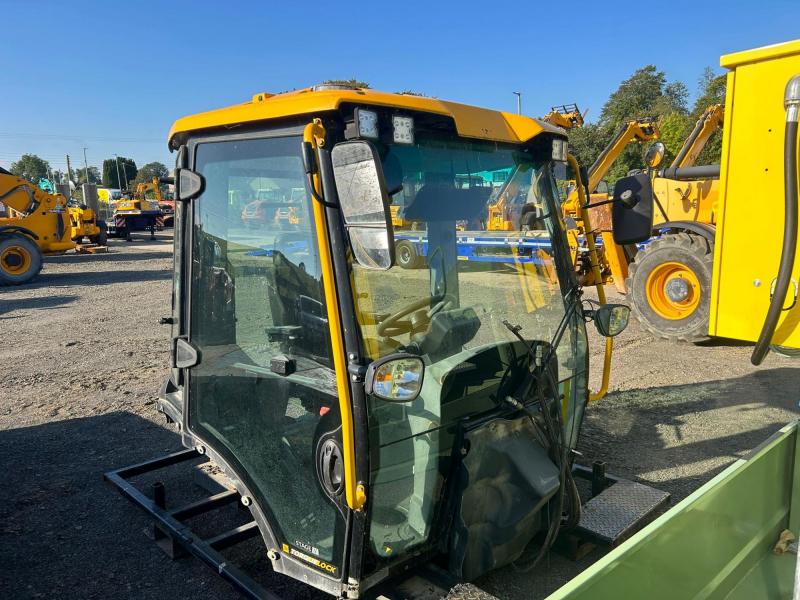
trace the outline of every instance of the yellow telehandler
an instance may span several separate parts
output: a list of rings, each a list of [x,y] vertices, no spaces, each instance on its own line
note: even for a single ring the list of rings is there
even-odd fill
[[[41,271],[44,254],[58,254],[75,248],[77,243],[87,236],[93,243],[104,244],[104,224],[96,218],[94,211],[83,207],[71,206],[63,195],[50,193],[0,167],[0,202],[5,208],[6,216],[0,218],[0,285],[17,285],[30,281]]]

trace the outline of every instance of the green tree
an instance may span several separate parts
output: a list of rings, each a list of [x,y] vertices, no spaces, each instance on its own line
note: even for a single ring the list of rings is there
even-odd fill
[[[660,139],[664,144],[666,148],[665,158],[662,164],[669,165],[680,150],[690,129],[691,123],[691,119],[684,114],[673,112],[661,117],[659,124],[660,134]]]
[[[25,179],[34,183],[38,183],[39,179],[47,178],[51,167],[47,161],[34,154],[23,154],[18,161],[11,163],[9,171],[14,175]]]
[[[576,157],[580,165],[584,166],[588,169],[600,155],[607,143],[605,129],[597,124],[587,124],[580,128],[574,128],[568,131],[570,152]]]
[[[692,125],[696,122],[707,107],[716,104],[724,104],[726,91],[726,74],[718,75],[708,66],[699,80],[698,96],[690,114]],[[696,164],[700,165],[713,164],[718,164],[721,158],[722,136],[722,130],[718,129],[708,140],[703,150],[698,157]]]
[[[137,176],[138,171],[135,160],[119,156],[103,160],[102,173],[102,185],[111,188],[123,189],[127,180],[129,187]],[[121,182],[117,175],[118,171]]]
[[[582,163],[590,166],[626,123],[632,119],[643,118],[654,118],[660,121],[671,115],[672,125],[676,124],[678,118],[687,114],[688,88],[680,81],[669,82],[664,72],[659,70],[653,65],[648,65],[635,71],[630,77],[623,81],[611,95],[603,107],[597,125],[574,130],[569,134],[572,145]],[[623,151],[609,171],[607,178],[610,185],[630,171],[643,168],[643,148],[638,144],[632,144]]]
[[[134,182],[135,184],[148,182],[155,178],[169,177],[169,171],[165,165],[156,161],[144,165],[139,169]]]
[[[100,184],[101,178],[100,173],[98,168],[93,166],[88,166],[88,183]],[[86,169],[84,168],[75,169],[76,173],[76,184],[80,185],[87,182],[86,174]]]

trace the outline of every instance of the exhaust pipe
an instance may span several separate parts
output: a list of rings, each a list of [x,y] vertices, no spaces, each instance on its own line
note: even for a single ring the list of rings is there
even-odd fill
[[[798,212],[798,163],[797,159],[798,121],[800,117],[800,73],[788,81],[785,91],[784,105],[786,109],[785,143],[784,150],[785,218],[783,240],[778,275],[765,320],[758,340],[751,356],[751,364],[760,365],[769,349],[770,344],[777,325],[790,282],[794,264],[797,242]]]

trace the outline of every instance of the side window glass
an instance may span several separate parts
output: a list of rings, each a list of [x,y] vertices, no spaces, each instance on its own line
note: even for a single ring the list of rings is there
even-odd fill
[[[263,512],[272,517],[272,528],[285,543],[330,565],[338,565],[344,545],[344,521],[341,513],[319,484],[316,456],[325,437],[335,436],[339,425],[338,404],[314,224],[297,137],[289,137],[200,144],[196,152],[196,169],[205,176],[206,190],[193,204],[190,340],[200,350],[201,362],[189,371],[189,421],[191,430],[233,465],[249,486]]]

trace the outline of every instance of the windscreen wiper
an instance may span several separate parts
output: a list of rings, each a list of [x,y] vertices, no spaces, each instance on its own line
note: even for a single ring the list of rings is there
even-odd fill
[[[540,368],[548,363],[553,353],[557,347],[569,323],[569,320],[580,300],[582,293],[582,289],[579,284],[575,284],[564,296],[564,300],[566,305],[564,314],[550,342],[548,351],[546,357],[543,353],[543,347],[538,344],[535,348],[521,335],[522,325],[515,325],[504,319],[502,323],[519,341],[523,343],[533,360],[531,367],[531,372],[534,372],[534,368]]]

